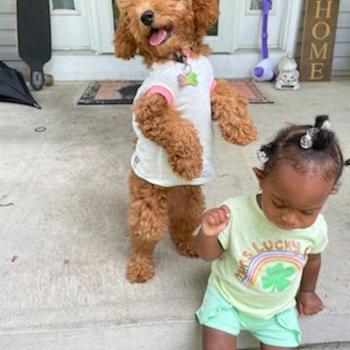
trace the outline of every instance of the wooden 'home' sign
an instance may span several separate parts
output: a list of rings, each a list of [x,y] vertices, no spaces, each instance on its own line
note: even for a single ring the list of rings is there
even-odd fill
[[[303,35],[301,52],[300,69],[300,81],[329,81],[331,77],[333,54],[339,7],[340,0],[306,0]]]

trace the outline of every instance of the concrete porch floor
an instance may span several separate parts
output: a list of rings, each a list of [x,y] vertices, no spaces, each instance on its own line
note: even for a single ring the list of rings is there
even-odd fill
[[[0,274],[1,278],[0,299],[0,349],[17,350],[199,350],[200,329],[193,315],[200,304],[210,269],[209,264],[199,260],[191,260],[178,256],[167,236],[158,246],[155,255],[157,268],[156,277],[147,284],[131,285],[125,280],[125,270],[129,255],[129,240],[125,225],[128,203],[127,180],[133,140],[130,106],[77,106],[76,103],[88,84],[87,83],[60,83],[33,94],[44,109],[40,110],[24,106],[0,103]],[[208,207],[219,204],[225,197],[258,191],[258,187],[250,169],[258,164],[255,155],[257,148],[288,122],[311,123],[315,114],[329,114],[342,146],[345,157],[350,157],[350,80],[341,79],[326,83],[303,83],[300,92],[282,92],[275,90],[271,84],[260,84],[261,89],[276,102],[271,105],[249,105],[250,110],[260,135],[259,140],[242,149],[225,143],[216,131],[216,180],[204,188]],[[350,169],[345,169],[340,193],[330,199],[324,211],[329,225],[330,244],[324,255],[318,290],[327,307],[320,315],[301,319],[304,336],[304,344],[343,343],[340,347],[336,344],[321,349],[350,349],[350,296],[350,235]],[[256,343],[248,334],[241,334],[240,348],[256,347]],[[37,127],[46,127],[45,132],[34,132]]]

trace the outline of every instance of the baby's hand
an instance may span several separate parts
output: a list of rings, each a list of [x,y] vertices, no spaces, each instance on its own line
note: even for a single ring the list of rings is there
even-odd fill
[[[298,309],[300,315],[312,315],[317,313],[323,310],[324,306],[321,300],[315,292],[304,292],[300,291],[297,297],[297,301]]]
[[[222,232],[227,226],[229,222],[230,218],[230,210],[225,204],[219,208],[214,208],[209,210],[204,213],[202,220],[202,231],[203,235],[208,236],[218,236],[220,232]]]

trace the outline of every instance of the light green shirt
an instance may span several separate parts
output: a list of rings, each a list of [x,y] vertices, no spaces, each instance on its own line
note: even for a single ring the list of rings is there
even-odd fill
[[[323,251],[328,242],[327,233],[327,225],[322,214],[320,214],[314,224],[306,229],[284,230],[279,228],[268,220],[259,206],[255,195],[251,195],[228,199],[225,203],[231,210],[230,222],[224,231],[220,233],[219,240],[224,250],[223,254],[217,260],[212,263],[212,271],[208,282],[229,302],[240,311],[257,318],[268,319],[281,312],[295,306],[295,299],[300,283],[303,269],[306,263],[309,254],[317,254]]]

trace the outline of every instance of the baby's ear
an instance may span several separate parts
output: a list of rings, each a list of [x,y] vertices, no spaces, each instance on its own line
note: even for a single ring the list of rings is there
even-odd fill
[[[330,191],[332,192],[329,194],[334,195],[338,194],[339,190],[337,186],[336,186]]]
[[[137,44],[130,31],[128,27],[129,26],[128,19],[125,15],[121,14],[118,20],[117,24],[117,28],[114,40],[115,56],[121,58],[126,59],[130,59],[134,57],[136,53],[137,49]]]
[[[253,170],[253,171],[255,174],[255,175],[259,182],[259,184],[261,183],[265,176],[265,174],[264,170],[259,169],[259,168],[254,167]]]
[[[333,195],[338,194],[340,186],[341,186],[341,180],[338,179],[338,180],[334,185],[330,193],[330,195]]]
[[[195,27],[198,32],[205,32],[211,28],[215,24],[218,19],[219,13],[218,4],[218,0],[192,0],[192,4],[195,17]]]

